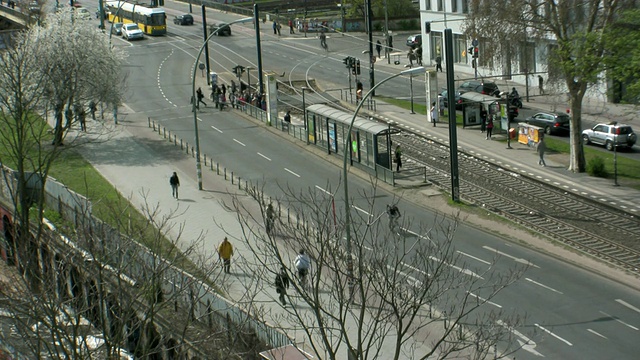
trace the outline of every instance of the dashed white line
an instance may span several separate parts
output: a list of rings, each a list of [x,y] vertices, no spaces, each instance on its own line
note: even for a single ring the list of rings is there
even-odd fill
[[[640,329],[621,320],[616,317],[609,314],[605,312],[601,311],[599,312],[624,325],[632,329],[637,331],[640,330]]]
[[[269,161],[272,161],[270,158],[264,155],[259,152],[257,152],[258,155]]]
[[[299,178],[301,178],[299,177],[301,176],[296,173],[292,171],[287,168],[284,168],[285,170],[286,171]]]
[[[483,298],[468,291],[467,292],[469,295],[478,299],[481,301],[494,306],[499,307],[497,308],[502,308],[502,306],[498,304]]]
[[[624,306],[639,313],[640,313],[640,309],[628,303],[623,300],[619,299],[616,299],[615,301]]]
[[[607,339],[607,337],[591,329],[587,329],[587,331],[592,333],[596,335],[605,339]]]
[[[466,253],[459,251],[456,252],[460,253],[460,254],[478,261],[486,264],[488,265],[492,264],[489,262],[484,260]]]
[[[333,195],[330,192],[317,185],[316,184],[315,188],[329,195]]]
[[[543,284],[533,280],[529,278],[526,278],[524,279],[532,283],[544,288],[560,294],[564,294],[563,293],[557,290]]]
[[[351,206],[356,210],[365,214],[369,216],[373,215],[371,214],[365,210],[354,205]]]
[[[536,268],[540,268],[540,267],[536,265],[525,259],[515,257],[506,253],[500,251],[487,246],[483,246],[483,248],[505,257],[512,259],[517,262],[525,264]]]
[[[246,148],[246,145],[238,140],[234,138],[233,141],[241,145],[241,146],[245,146]]]
[[[219,132],[219,133],[223,133],[223,131],[219,129],[214,126],[211,126],[211,128]]]
[[[534,325],[544,331],[550,335],[567,344],[567,345],[572,346],[572,343],[566,340],[555,334],[549,330],[543,327],[536,323]]]

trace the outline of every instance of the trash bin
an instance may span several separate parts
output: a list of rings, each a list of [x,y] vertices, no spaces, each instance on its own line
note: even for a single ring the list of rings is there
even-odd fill
[[[512,139],[516,139],[517,133],[516,129],[514,128],[510,128],[508,132],[509,134],[509,138]]]

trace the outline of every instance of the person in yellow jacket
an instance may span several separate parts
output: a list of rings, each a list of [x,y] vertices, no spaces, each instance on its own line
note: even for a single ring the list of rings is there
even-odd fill
[[[219,257],[223,262],[223,268],[225,273],[230,273],[230,266],[231,258],[233,255],[233,247],[226,236],[220,245],[219,245],[218,249],[218,253]]]

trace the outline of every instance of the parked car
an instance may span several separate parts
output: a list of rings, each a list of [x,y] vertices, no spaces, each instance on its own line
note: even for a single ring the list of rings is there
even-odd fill
[[[231,30],[229,24],[223,23],[219,23],[221,24],[212,24],[209,28],[209,33],[213,33],[217,31],[216,36],[231,36]]]
[[[486,81],[482,81],[470,80],[472,81],[467,81],[463,83],[458,87],[457,92],[462,93],[468,92],[470,91],[493,96],[500,97],[500,91],[498,87],[494,82]]]
[[[194,20],[192,15],[188,14],[183,14],[181,15],[175,16],[174,21],[173,19],[174,24],[179,25],[192,25],[194,24]]]
[[[591,143],[605,146],[607,150],[612,150],[616,147],[623,147],[630,148],[637,142],[637,136],[629,125],[618,124],[615,122],[607,124],[597,124],[591,129],[584,130],[582,133],[582,137],[584,144],[591,144]]]
[[[455,106],[456,110],[461,110],[462,108],[462,104],[461,93],[458,91],[456,91],[454,97],[455,95]],[[439,95],[443,97],[444,99],[444,107],[448,109],[448,92],[447,90],[443,90]]]
[[[74,9],[75,11],[75,16],[80,19],[87,20],[88,20],[92,19],[92,15],[90,11],[87,9],[82,7],[78,7]]]
[[[111,28],[111,33],[115,35],[120,36],[122,35],[122,28],[124,24],[119,22],[115,23],[114,22]]]
[[[550,134],[567,135],[570,133],[570,116],[564,113],[539,112],[525,120],[526,123],[540,127],[544,129],[545,134],[552,135]]]
[[[142,39],[143,38],[143,34],[142,30],[140,30],[137,24],[130,23],[128,24],[124,24],[122,28],[122,37],[128,40],[138,39]]]
[[[414,49],[422,45],[422,36],[419,34],[415,35],[413,35],[408,37],[406,43],[406,45],[413,49]]]

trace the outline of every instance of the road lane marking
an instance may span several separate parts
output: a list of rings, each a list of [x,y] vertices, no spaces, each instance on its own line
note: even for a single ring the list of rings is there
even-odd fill
[[[459,271],[460,273],[484,280],[485,279],[481,276],[468,269],[465,269],[460,267],[456,265],[451,264],[443,260],[441,260],[433,256],[429,256],[429,260],[430,259],[438,263],[441,263],[446,265],[454,269]]]
[[[537,356],[543,357],[545,356],[535,350],[537,344],[526,336],[505,323],[501,320],[497,320],[497,324],[507,329],[512,333],[518,337],[517,341],[522,349],[533,354]]]
[[[371,214],[365,210],[354,205],[351,206],[356,210],[365,214],[370,217],[373,215]]]
[[[526,278],[524,279],[532,283],[542,287],[544,288],[560,294],[564,294],[562,292],[550,287],[538,282],[533,280],[529,278]]]
[[[522,263],[526,265],[531,266],[536,268],[540,268],[540,267],[536,265],[525,259],[520,258],[516,258],[516,257],[492,248],[487,246],[483,246],[483,248],[505,257],[512,259],[517,262]]]
[[[269,161],[272,161],[270,158],[266,156],[259,152],[257,152],[258,155]]]
[[[211,126],[211,128],[219,132],[219,133],[223,133],[224,132],[219,129],[213,126]]]
[[[238,140],[234,138],[233,141],[234,141],[239,144],[246,147],[246,145]]]
[[[587,329],[587,331],[592,333],[596,335],[605,339],[607,339],[607,337],[591,329]]]
[[[628,303],[623,300],[619,299],[616,299],[615,301],[626,307],[639,313],[640,313],[640,309]]]
[[[607,313],[602,311],[599,312],[622,324],[632,329],[637,331],[640,330],[640,329],[623,321],[618,318]]]
[[[462,255],[473,259],[488,265],[491,265],[491,263],[487,261],[483,260],[479,258],[463,252],[459,251],[456,251]]]
[[[299,178],[301,178],[299,177],[301,176],[296,173],[292,171],[287,168],[284,168],[285,170],[286,171]]]
[[[327,194],[332,196],[334,194],[332,194],[328,191],[317,185],[316,184],[315,188]]]
[[[563,342],[570,346],[573,346],[572,343],[555,334],[549,330],[543,327],[536,323],[534,325],[544,331],[550,335]]]
[[[468,291],[467,292],[468,294],[473,297],[476,298],[481,301],[488,304],[495,306],[499,308],[502,308],[502,306],[498,304],[483,298]]]

